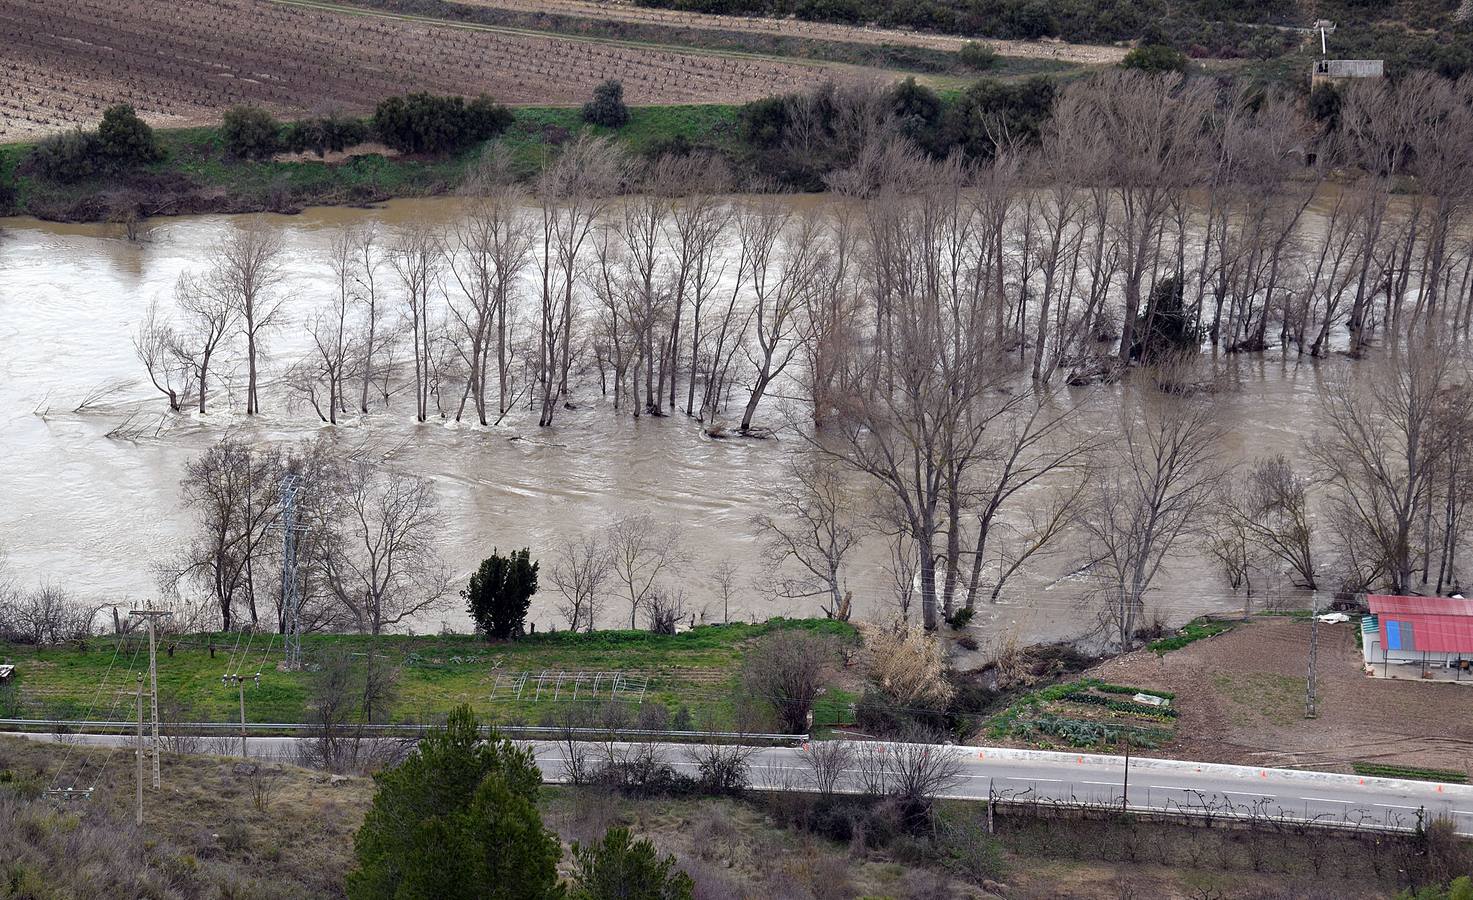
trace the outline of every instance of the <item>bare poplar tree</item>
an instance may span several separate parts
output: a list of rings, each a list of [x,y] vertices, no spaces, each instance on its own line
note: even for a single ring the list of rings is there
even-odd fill
[[[1313,516],[1311,511],[1308,479],[1295,471],[1288,458],[1281,455],[1256,460],[1249,469],[1239,488],[1226,496],[1229,524],[1258,548],[1290,567],[1303,588],[1317,589],[1317,569],[1313,546]]]
[[[313,356],[294,367],[296,376],[290,379],[313,407],[321,420],[336,424],[338,413],[347,411],[346,384],[352,373],[350,367],[358,354],[352,344],[351,322],[358,261],[354,235],[347,230],[336,235],[329,248],[329,263],[333,271],[336,289],[326,309],[318,312],[307,326],[313,343]],[[325,396],[319,396],[318,389],[322,388]]]
[[[403,299],[412,340],[415,371],[416,419],[420,422],[428,421],[429,401],[435,377],[434,347],[432,343],[431,304],[440,284],[443,262],[442,246],[438,235],[427,227],[411,226],[401,230],[390,253],[390,262],[398,276],[404,292]]]
[[[274,323],[282,301],[273,293],[282,276],[283,249],[280,234],[259,217],[252,217],[241,227],[235,229],[210,251],[211,273],[207,284],[232,306],[246,342],[247,384],[247,415],[255,414],[260,408],[258,389],[260,359],[264,334]]]
[[[382,376],[386,383],[388,366],[382,366],[379,354],[389,339],[383,324],[383,306],[380,296],[380,271],[387,260],[377,226],[372,223],[349,231],[354,257],[354,273],[357,280],[356,300],[361,306],[361,335],[356,341],[359,351],[358,365],[361,375],[359,410],[363,415],[368,413],[370,390],[376,379]],[[381,392],[386,402],[388,393],[386,386]]]
[[[621,151],[606,138],[581,136],[567,145],[553,162],[545,167],[537,186],[541,207],[541,227],[536,237],[535,256],[541,279],[538,366],[541,412],[538,425],[551,426],[556,400],[568,397],[569,377],[573,364],[573,333],[576,314],[576,288],[585,245],[619,184],[624,163]]]
[[[749,262],[746,271],[753,314],[756,349],[748,355],[754,370],[752,388],[741,421],[741,433],[750,433],[757,408],[774,379],[780,376],[801,348],[803,317],[809,293],[817,288],[826,263],[821,220],[817,214],[796,215],[780,198],[762,197],[738,215],[738,228],[744,256]]]
[[[508,412],[515,393],[512,320],[516,281],[530,260],[531,238],[530,224],[519,214],[523,199],[515,187],[491,185],[474,201],[469,217],[452,231],[453,250],[450,269],[463,297],[462,302],[449,304],[459,333],[456,345],[468,370],[466,394],[473,402],[481,425],[489,424],[487,388],[488,371],[494,368],[497,383],[496,422]],[[459,419],[465,403],[464,395],[455,418]]]

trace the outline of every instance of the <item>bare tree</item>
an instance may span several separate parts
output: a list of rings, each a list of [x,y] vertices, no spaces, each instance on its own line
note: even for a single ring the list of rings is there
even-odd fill
[[[413,347],[416,421],[423,422],[428,420],[430,395],[434,388],[435,372],[431,303],[439,285],[443,261],[442,247],[438,234],[426,227],[410,226],[401,230],[390,253],[390,262],[400,281],[404,292],[403,299]]]
[[[1327,486],[1326,501],[1341,544],[1342,564],[1345,568],[1384,576],[1391,590],[1402,593],[1412,590],[1414,574],[1433,550],[1424,524],[1433,513],[1434,488],[1451,440],[1462,440],[1468,424],[1466,415],[1451,420],[1440,414],[1446,392],[1467,379],[1454,354],[1427,343],[1373,364],[1368,372],[1345,373],[1330,381],[1322,398],[1324,426],[1308,445],[1319,477]]]
[[[29,590],[13,589],[0,592],[0,640],[39,646],[55,645],[87,639],[93,635],[95,619],[100,607],[79,602],[55,585],[45,584]]]
[[[834,458],[815,454],[790,456],[788,468],[795,483],[793,489],[780,492],[774,503],[776,515],[760,514],[753,521],[763,541],[763,555],[770,565],[777,595],[787,598],[823,598],[820,606],[826,617],[846,621],[850,618],[852,597],[843,578],[845,559],[860,541],[859,529],[851,511],[854,506],[842,478],[842,471]],[[799,570],[796,577],[777,574],[790,562]]]
[[[352,373],[350,367],[358,355],[352,345],[351,320],[355,284],[358,280],[357,266],[359,262],[355,237],[350,231],[344,231],[335,236],[329,248],[329,262],[334,274],[336,290],[326,310],[318,313],[309,324],[308,331],[312,339],[314,354],[309,360],[297,366],[296,386],[313,407],[321,420],[336,424],[338,413],[347,411],[346,384]],[[325,396],[319,396],[318,389],[324,389]]]
[[[738,215],[738,229],[743,248],[755,326],[756,352],[748,355],[754,370],[752,387],[740,426],[743,435],[750,432],[757,408],[774,379],[779,377],[802,347],[803,316],[810,292],[817,288],[826,263],[822,239],[822,221],[817,214],[795,215],[790,206],[773,197],[762,197]]]
[[[184,505],[197,516],[197,533],[179,560],[165,565],[159,574],[166,593],[176,595],[188,583],[203,588],[213,599],[224,631],[235,625],[237,604],[244,603],[253,628],[259,621],[258,599],[269,594],[272,579],[261,577],[269,529],[279,520],[279,480],[284,469],[281,453],[273,449],[261,450],[227,436],[186,465],[185,477],[181,484]]]
[[[320,525],[331,536],[321,547],[318,561],[327,588],[342,607],[346,609],[360,632],[377,634],[412,617],[439,609],[451,595],[448,575],[436,551],[442,522],[432,482],[363,457],[347,462],[340,508]]]
[[[638,615],[658,589],[660,579],[684,560],[679,533],[672,527],[661,527],[648,513],[622,518],[609,526],[606,539],[614,578],[621,587],[621,593],[630,605],[630,629],[637,629]]]
[[[247,415],[254,414],[260,409],[258,390],[259,366],[263,334],[273,325],[281,304],[280,298],[274,296],[273,289],[280,280],[283,249],[279,232],[259,217],[252,217],[242,227],[235,229],[211,250],[211,275],[208,281],[210,289],[233,308],[246,342],[247,372]]]
[[[379,352],[389,341],[383,322],[383,308],[380,297],[380,271],[386,261],[377,225],[371,224],[350,230],[349,235],[354,257],[353,270],[357,285],[355,296],[362,308],[361,335],[355,342],[359,349],[359,359],[357,363],[361,376],[359,411],[364,414],[368,413],[369,394],[376,378],[382,377],[386,384],[388,366],[380,366]],[[386,386],[381,392],[386,402],[388,393]]]
[[[576,540],[566,539],[558,547],[549,575],[554,586],[566,601],[559,606],[559,611],[565,618],[571,631],[577,631],[581,628],[591,633],[603,604],[603,592],[605,584],[613,574],[613,560],[608,546],[596,535],[586,535]]]
[[[545,167],[537,187],[541,205],[541,227],[536,237],[535,257],[541,279],[538,365],[541,411],[538,425],[551,425],[556,401],[569,395],[569,377],[573,364],[573,333],[576,314],[576,288],[585,244],[619,184],[624,163],[620,150],[606,138],[582,136],[568,144],[554,161]]]
[[[180,276],[175,287],[175,302],[183,320],[180,329],[175,335],[174,352],[177,358],[186,362],[190,373],[189,379],[196,388],[199,413],[206,413],[211,370],[222,343],[235,324],[236,311],[228,299],[210,288],[206,279],[186,273]]]
[[[160,309],[156,298],[150,302],[143,319],[133,337],[133,344],[137,358],[143,364],[154,387],[168,399],[170,411],[177,412],[181,410],[191,389],[191,367],[188,357],[181,353],[181,338]]]
[[[466,394],[473,400],[480,424],[489,424],[486,395],[488,371],[494,367],[497,381],[496,422],[509,411],[514,396],[512,312],[517,279],[529,262],[532,237],[529,223],[520,215],[523,199],[513,186],[488,186],[474,203],[469,217],[451,232],[454,249],[450,269],[464,301],[449,304],[459,332],[457,346],[468,371]]]
[[[1261,549],[1290,567],[1302,586],[1312,590],[1316,588],[1316,566],[1312,543],[1313,523],[1307,479],[1295,472],[1288,458],[1281,454],[1255,461],[1244,479],[1242,489],[1229,495],[1227,515],[1235,529],[1239,530]]]
[[[1102,582],[1099,592],[1104,598],[1103,619],[1120,649],[1131,647],[1144,612],[1145,597],[1169,555],[1182,540],[1203,531],[1213,489],[1222,475],[1217,451],[1222,432],[1214,404],[1202,398],[1145,393],[1145,388],[1137,388],[1135,397],[1122,404],[1121,440],[1096,467],[1078,521],[1087,543],[1089,559]]]

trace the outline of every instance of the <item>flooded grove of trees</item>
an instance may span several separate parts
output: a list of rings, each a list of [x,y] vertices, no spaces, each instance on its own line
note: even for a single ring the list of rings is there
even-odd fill
[[[160,592],[199,626],[280,626],[281,476],[300,474],[299,513],[307,524],[297,570],[310,628],[374,631],[432,626],[458,605],[457,583],[479,556],[528,544],[543,566],[537,621],[562,628],[629,627],[783,613],[999,624],[991,608],[1007,604],[1054,623],[1027,635],[1091,632],[1116,647],[1185,612],[1184,593],[1218,608],[1295,595],[1287,590],[1449,592],[1461,586],[1470,412],[1466,345],[1473,316],[1473,85],[1419,77],[1348,91],[1336,130],[1323,136],[1287,98],[1219,95],[1204,81],[1114,73],[1067,86],[1037,147],[1013,146],[1001,122],[990,162],[930,158],[905,139],[905,123],[855,93],[851,160],[820,197],[729,196],[723,162],[700,154],[631,160],[601,139],[574,138],[533,185],[518,184],[494,150],[439,218],[354,216],[302,245],[275,219],[230,220],[184,253],[169,289],[123,298],[126,331],[51,320],[14,287],[40,275],[0,271],[0,333],[18,349],[77,330],[76,350],[6,367],[30,424],[11,429],[57,449],[43,458],[18,445],[6,528],[100,528],[132,502],[129,491],[102,487],[113,467],[170,499],[180,526],[147,542],[128,589]],[[20,484],[76,463],[83,471],[66,526],[48,522],[44,488]],[[22,610],[59,556],[30,545],[6,609]],[[1263,361],[1311,372],[1309,386],[1260,401]],[[108,428],[77,432],[93,410],[107,410]],[[154,460],[142,476],[121,460],[146,451]],[[636,490],[607,477],[641,467]]]

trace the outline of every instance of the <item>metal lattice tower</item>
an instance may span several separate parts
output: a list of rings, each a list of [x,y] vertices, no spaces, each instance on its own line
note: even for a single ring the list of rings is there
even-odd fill
[[[301,654],[301,625],[300,606],[301,600],[297,567],[297,547],[299,535],[307,530],[307,526],[299,523],[297,517],[297,503],[302,484],[302,476],[290,472],[282,477],[281,491],[283,546],[282,581],[282,600],[285,617],[284,638],[286,669],[299,669],[302,663]]]

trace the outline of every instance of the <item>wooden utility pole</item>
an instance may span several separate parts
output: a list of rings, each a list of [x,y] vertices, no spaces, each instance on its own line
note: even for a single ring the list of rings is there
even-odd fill
[[[136,701],[137,719],[136,768],[136,799],[137,803],[136,822],[138,826],[143,826],[144,734],[143,703],[143,676],[141,672],[137,677]]]
[[[1306,718],[1312,719],[1317,717],[1317,651],[1319,618],[1315,594],[1311,593],[1311,624],[1306,683]]]
[[[158,687],[156,651],[156,637],[155,620],[163,616],[171,615],[168,611],[150,610],[130,610],[129,617],[141,617],[146,621],[149,644],[149,664],[151,721],[152,783],[156,790],[161,786],[160,771]]]

